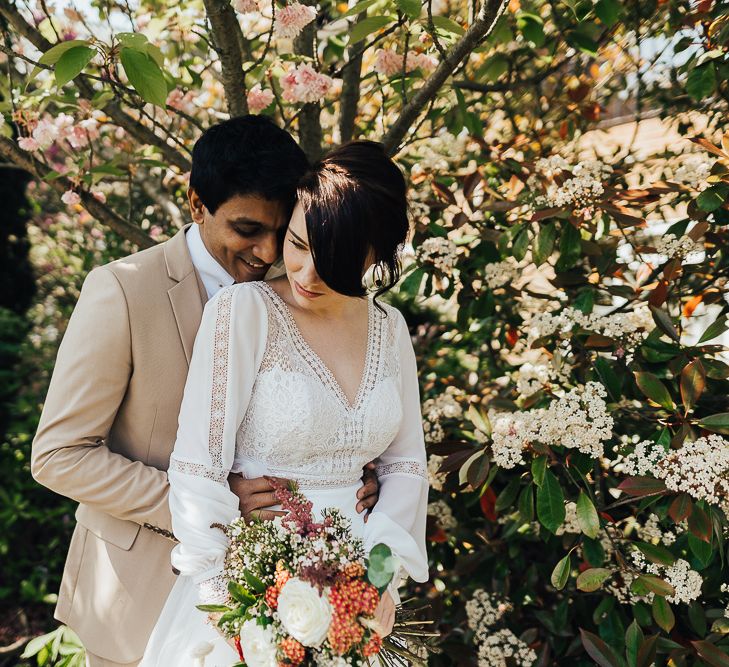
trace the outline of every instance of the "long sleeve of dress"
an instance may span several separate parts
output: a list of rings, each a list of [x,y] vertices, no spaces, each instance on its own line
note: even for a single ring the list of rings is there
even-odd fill
[[[249,403],[252,390],[265,348],[268,327],[266,305],[252,286],[236,285],[222,290],[207,303],[196,339],[181,407],[177,436],[169,467],[170,503],[173,531],[179,542],[172,552],[172,564],[183,575],[191,576],[199,586],[200,602],[210,603],[224,600],[227,594],[222,574],[228,539],[214,524],[228,524],[240,515],[238,498],[229,488],[227,480],[235,456],[236,434]]]
[[[426,461],[416,361],[407,326],[402,316],[398,311],[397,336],[400,364],[400,395],[403,413],[399,432],[385,452],[379,457],[377,472],[380,485],[379,499],[372,512],[365,527],[365,548],[367,552],[378,543],[387,544],[399,558],[410,577],[419,582],[428,581],[428,562],[425,544],[425,531],[429,488],[426,473]]]

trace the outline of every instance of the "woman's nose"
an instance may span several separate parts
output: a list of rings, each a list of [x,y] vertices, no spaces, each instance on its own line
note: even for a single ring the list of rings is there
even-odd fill
[[[314,264],[313,259],[309,254],[309,257],[303,262],[300,273],[301,278],[300,283],[306,288],[316,287],[319,282],[319,278]]]

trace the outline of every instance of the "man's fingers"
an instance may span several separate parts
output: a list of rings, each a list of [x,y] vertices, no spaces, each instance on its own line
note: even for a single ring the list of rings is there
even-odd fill
[[[272,507],[273,506],[279,504],[278,500],[273,492],[267,491],[269,492],[261,492],[252,494],[248,496],[245,502],[245,505],[248,510],[253,510]]]
[[[365,510],[372,509],[375,505],[378,499],[378,495],[370,495],[360,501],[357,505],[357,512],[360,513]]]
[[[255,510],[249,513],[249,520],[260,520],[264,521],[273,520],[277,516],[285,516],[286,512],[281,511],[265,510]]]
[[[250,494],[264,492],[270,492],[273,488],[270,482],[264,477],[251,478],[249,479],[243,477],[238,473],[232,473],[229,476],[229,480],[234,487],[240,491],[234,491],[240,496],[240,492]]]

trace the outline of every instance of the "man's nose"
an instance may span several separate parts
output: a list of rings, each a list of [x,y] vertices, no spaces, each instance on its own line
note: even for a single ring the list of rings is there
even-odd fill
[[[279,254],[278,239],[277,233],[273,232],[268,234],[267,234],[254,246],[253,251],[258,259],[267,264],[271,264],[277,260]]]

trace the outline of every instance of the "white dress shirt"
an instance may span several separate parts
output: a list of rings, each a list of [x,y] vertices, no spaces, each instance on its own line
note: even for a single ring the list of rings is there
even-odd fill
[[[202,239],[198,224],[193,223],[186,233],[186,239],[192,262],[202,281],[209,299],[224,287],[234,284],[235,280],[217,261],[209,252]]]

